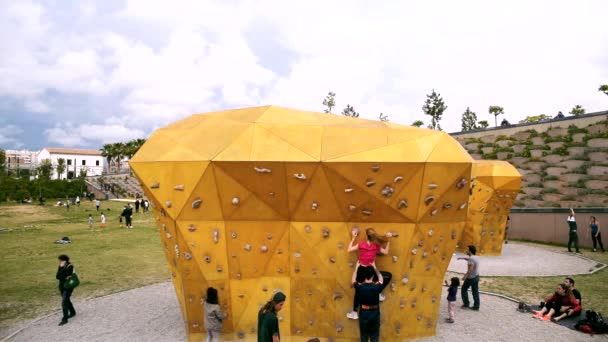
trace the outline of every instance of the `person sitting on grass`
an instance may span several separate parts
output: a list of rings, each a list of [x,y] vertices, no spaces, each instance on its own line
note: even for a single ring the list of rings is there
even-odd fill
[[[534,311],[533,318],[538,318],[544,321],[550,321],[556,313],[564,312],[570,308],[575,307],[577,302],[570,289],[567,285],[563,284],[559,284],[557,288],[555,293],[545,301],[545,305],[542,309],[538,311]]]
[[[571,307],[565,308],[559,311],[562,313],[558,316],[554,317],[554,321],[556,322],[564,318],[569,317],[575,317],[580,315],[582,311],[582,297],[579,291],[574,288],[574,281],[571,277],[566,277],[564,283],[564,284],[568,286],[573,295],[576,300],[575,306]]]

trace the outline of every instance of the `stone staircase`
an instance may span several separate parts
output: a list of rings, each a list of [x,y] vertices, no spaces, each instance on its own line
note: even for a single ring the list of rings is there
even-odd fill
[[[87,180],[108,192],[110,196],[108,197],[125,198],[134,198],[137,196],[143,196],[143,191],[141,186],[134,175],[130,173],[111,174],[107,174]]]
[[[492,159],[508,161],[517,168],[522,175],[522,189],[513,207],[608,207],[608,120],[603,120],[584,127],[573,125],[566,127],[553,127],[540,133],[532,128],[509,135],[501,135],[498,129],[480,137],[454,136],[464,146],[474,159]]]

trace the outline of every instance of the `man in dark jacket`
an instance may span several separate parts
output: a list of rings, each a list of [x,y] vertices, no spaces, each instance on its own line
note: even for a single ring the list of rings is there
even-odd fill
[[[70,299],[73,289],[65,288],[65,284],[68,278],[74,273],[74,269],[73,265],[69,261],[69,257],[63,254],[58,257],[59,262],[58,271],[57,269],[56,279],[59,280],[59,290],[62,297],[62,304],[63,316],[61,321],[59,324],[60,326],[68,323],[68,319],[75,316],[76,314],[74,307]]]

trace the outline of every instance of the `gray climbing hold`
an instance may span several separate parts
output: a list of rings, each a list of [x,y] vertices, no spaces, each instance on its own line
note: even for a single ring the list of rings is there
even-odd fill
[[[160,187],[160,183],[158,182],[153,182],[155,183],[151,184],[150,188],[152,189],[156,189]]]
[[[166,201],[165,205],[166,205],[167,208],[171,208],[172,204],[172,202],[170,201]]]
[[[174,188],[174,190],[181,191],[185,190],[184,189],[184,185],[182,184],[178,185],[177,184]]]
[[[191,205],[193,209],[197,209],[201,206],[202,202],[202,200],[198,198],[196,198],[192,203]]]

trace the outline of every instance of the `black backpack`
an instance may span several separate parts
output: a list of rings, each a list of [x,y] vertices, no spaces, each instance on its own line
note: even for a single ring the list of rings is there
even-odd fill
[[[585,318],[578,321],[575,325],[575,329],[586,333],[595,334],[601,334],[608,333],[608,323],[605,322],[601,313],[591,310],[587,310]]]

